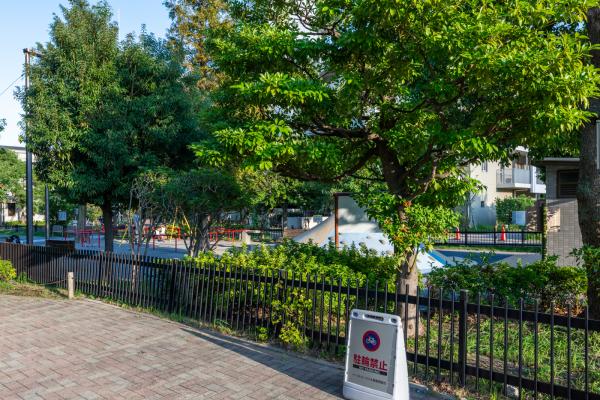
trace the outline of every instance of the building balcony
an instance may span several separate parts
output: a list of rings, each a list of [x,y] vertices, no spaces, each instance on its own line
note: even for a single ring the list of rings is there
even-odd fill
[[[542,194],[546,192],[545,184],[539,179],[538,172],[536,167],[531,166],[530,168],[520,169],[522,168],[503,168],[497,171],[497,175],[496,177],[498,189],[524,189],[528,190],[532,193]]]

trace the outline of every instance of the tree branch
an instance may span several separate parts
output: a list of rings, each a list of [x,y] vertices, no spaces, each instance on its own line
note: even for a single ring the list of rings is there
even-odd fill
[[[279,173],[284,176],[306,181],[320,181],[326,183],[334,183],[345,177],[354,175],[357,172],[376,154],[376,148],[370,148],[356,161],[352,167],[341,173],[332,177],[326,177],[308,172],[295,170],[295,172],[284,166],[275,168],[274,171]]]

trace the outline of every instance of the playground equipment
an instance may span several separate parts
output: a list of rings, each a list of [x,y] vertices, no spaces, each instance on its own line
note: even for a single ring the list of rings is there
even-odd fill
[[[133,244],[134,248],[144,245],[147,240],[152,243],[152,249],[156,249],[161,243],[168,243],[170,247],[174,244],[175,251],[181,247],[180,242],[186,239],[186,233],[181,227],[173,225],[162,226],[156,226],[147,224],[142,227],[143,231],[142,240],[138,240],[135,226],[122,225],[113,227],[114,236],[118,240],[128,243],[133,235]],[[79,229],[75,226],[68,227],[58,226],[54,226],[52,230],[54,237],[62,238],[62,241],[71,240],[80,247],[102,248],[105,231],[104,225],[94,227],[89,225],[83,229]],[[263,233],[270,230],[263,230],[219,227],[219,226],[212,228],[208,233],[209,241],[213,243],[220,241],[242,241],[249,242],[251,234],[256,234],[263,235]],[[281,230],[273,230],[273,232],[268,232],[270,237],[276,236],[281,239]],[[273,234],[278,232],[278,236]]]
[[[335,195],[335,212],[333,218],[328,218],[316,227],[297,236],[292,240],[302,243],[311,242],[320,246],[327,246],[330,242],[335,243],[336,247],[364,246],[375,251],[380,254],[393,254],[393,245],[381,230],[377,222],[368,217],[365,210],[354,201],[350,195],[342,193]],[[451,261],[436,251],[426,251],[421,246],[417,259],[417,267],[421,273],[429,273],[432,268],[446,265]]]
[[[77,227],[73,227],[70,229],[65,227],[62,231],[63,240],[65,241],[71,238],[75,243],[79,243],[82,247],[89,246],[93,246],[92,243],[96,242],[99,249],[101,246],[101,238],[104,232],[104,229],[99,227],[87,227],[84,229],[78,229]],[[57,230],[53,228],[53,234]]]
[[[505,225],[502,225],[500,237],[500,241],[506,241],[506,232]]]

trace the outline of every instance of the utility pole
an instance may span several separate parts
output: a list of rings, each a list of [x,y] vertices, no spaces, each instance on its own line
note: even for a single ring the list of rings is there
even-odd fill
[[[26,120],[25,125],[25,130],[24,135],[26,151],[26,224],[26,242],[29,246],[33,244],[33,187],[32,164],[32,155],[29,144],[28,135],[28,125]],[[30,53],[28,49],[22,49],[25,57],[25,93],[27,94],[29,87]]]
[[[28,142],[28,136],[27,121],[25,124],[25,135],[24,133],[26,152],[26,205],[27,235],[26,244],[33,245],[33,177],[32,160],[32,154]],[[42,55],[38,52],[32,49],[25,48],[23,51],[25,58],[25,92],[27,93],[30,83],[29,81],[30,75],[29,71],[30,67],[31,56],[41,57]],[[45,184],[45,237],[48,241],[50,234],[49,207],[49,193],[48,186]]]

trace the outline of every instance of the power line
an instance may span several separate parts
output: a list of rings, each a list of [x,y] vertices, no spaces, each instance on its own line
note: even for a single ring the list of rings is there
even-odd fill
[[[0,91],[0,96],[1,96],[5,93],[17,82],[22,78],[23,78],[24,74],[22,74],[11,83],[1,92]]]

